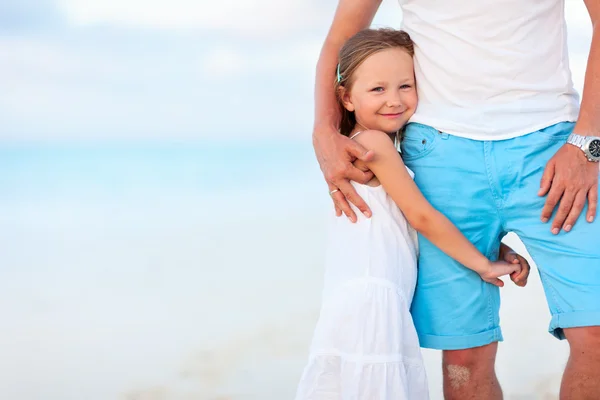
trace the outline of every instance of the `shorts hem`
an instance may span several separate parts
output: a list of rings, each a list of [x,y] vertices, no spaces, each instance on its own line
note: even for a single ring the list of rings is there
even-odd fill
[[[548,331],[555,337],[561,340],[566,339],[562,328],[569,328],[593,326],[600,326],[600,311],[574,311],[565,313],[553,314]]]
[[[491,330],[486,331],[471,335],[457,336],[437,336],[433,335],[419,334],[420,347],[439,350],[458,350],[479,347],[492,343],[503,341],[502,333],[500,326]]]

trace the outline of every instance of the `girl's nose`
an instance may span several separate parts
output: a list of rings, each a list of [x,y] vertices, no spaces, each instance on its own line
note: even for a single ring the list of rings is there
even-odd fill
[[[393,94],[395,95],[390,95],[390,96],[387,100],[387,105],[390,107],[396,107],[402,104],[401,99],[401,98],[399,94]]]

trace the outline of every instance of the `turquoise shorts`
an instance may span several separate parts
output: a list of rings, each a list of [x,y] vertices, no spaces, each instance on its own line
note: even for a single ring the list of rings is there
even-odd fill
[[[497,259],[501,239],[509,232],[515,232],[523,242],[538,268],[552,317],[548,331],[560,339],[564,339],[563,328],[600,325],[600,222],[588,223],[585,219],[586,207],[571,232],[552,235],[550,222],[541,223],[541,212],[546,198],[537,196],[543,171],[547,163],[565,142],[574,127],[573,123],[563,122],[517,138],[498,141],[481,141],[467,139],[447,134],[425,125],[413,123],[407,125],[402,143],[402,156],[406,164],[415,174],[415,181],[431,204],[449,218],[480,251],[491,259]],[[446,350],[472,348],[502,340],[499,318],[500,298],[498,288],[482,281],[476,273],[464,267],[443,253],[424,237],[419,236],[420,247],[418,281],[411,310],[422,347]]]

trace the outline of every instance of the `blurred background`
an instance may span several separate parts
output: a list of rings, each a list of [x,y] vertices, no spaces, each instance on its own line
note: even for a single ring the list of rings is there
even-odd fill
[[[320,302],[326,217],[333,212],[311,145],[314,67],[337,2],[330,0],[291,2],[263,0],[209,2],[205,0],[4,0],[0,1],[0,332],[0,398],[8,400],[291,400],[303,366]],[[509,285],[503,290],[502,316],[505,340],[500,346],[497,369],[508,399],[556,399],[568,348],[545,332],[550,318],[536,270],[525,290]],[[581,90],[592,28],[582,0],[565,0],[572,71],[577,88]],[[441,399],[440,352],[424,351],[433,399]],[[373,25],[399,28],[402,16],[397,2],[385,0]],[[523,252],[522,244],[513,235],[507,242]]]

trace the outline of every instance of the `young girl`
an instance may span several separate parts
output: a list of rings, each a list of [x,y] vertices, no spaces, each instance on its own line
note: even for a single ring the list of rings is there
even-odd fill
[[[372,217],[367,219],[358,211],[359,219],[355,225],[347,219],[334,217],[330,230],[321,313],[314,335],[308,364],[303,373],[296,395],[297,400],[372,400],[391,399],[422,400],[428,398],[428,387],[417,336],[409,310],[415,289],[417,273],[417,244],[415,230],[463,265],[479,274],[483,280],[498,286],[503,284],[499,277],[508,274],[518,275],[514,280],[524,282],[529,266],[518,264],[524,260],[511,254],[504,261],[492,262],[477,250],[450,221],[428,203],[413,181],[413,174],[404,164],[398,151],[401,129],[414,113],[417,103],[413,66],[413,44],[406,32],[384,29],[362,31],[350,38],[340,51],[336,87],[342,115],[341,132],[375,153],[375,158],[365,166],[376,175],[367,185],[351,183],[372,210]]]

